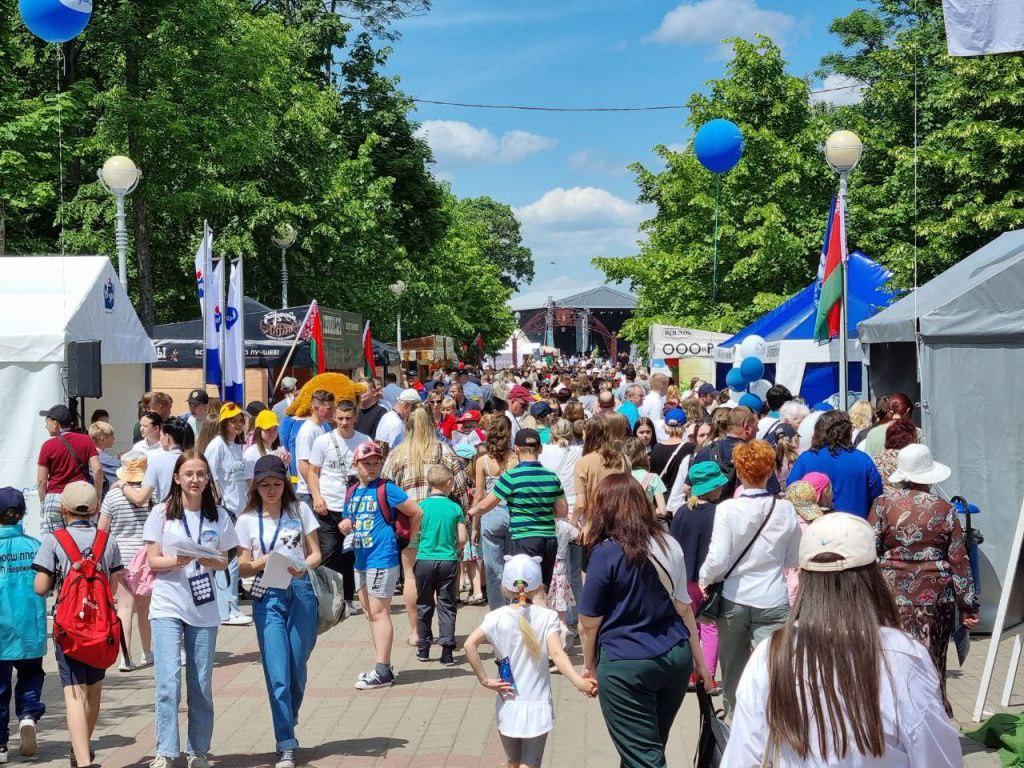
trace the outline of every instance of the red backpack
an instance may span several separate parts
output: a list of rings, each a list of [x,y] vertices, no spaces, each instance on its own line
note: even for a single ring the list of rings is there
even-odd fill
[[[98,530],[92,546],[92,557],[84,558],[72,536],[64,529],[56,529],[53,534],[72,564],[70,572],[65,574],[55,608],[53,623],[53,639],[66,656],[98,669],[106,669],[113,665],[122,649],[127,660],[128,654],[124,645],[122,625],[116,614],[108,576],[101,568],[100,562],[108,540],[108,531]]]
[[[388,503],[386,489],[387,481],[379,478],[376,488],[377,503],[385,522],[394,529],[399,549],[403,549],[409,544],[411,536],[411,522],[406,514],[399,511],[395,512]],[[347,513],[349,503],[355,491],[359,486],[357,482],[347,489],[345,500],[345,512]]]

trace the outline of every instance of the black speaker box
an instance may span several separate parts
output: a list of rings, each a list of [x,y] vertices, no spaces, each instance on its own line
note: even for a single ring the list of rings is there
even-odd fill
[[[72,398],[101,398],[102,394],[101,341],[90,341],[70,342],[67,348],[68,396]]]

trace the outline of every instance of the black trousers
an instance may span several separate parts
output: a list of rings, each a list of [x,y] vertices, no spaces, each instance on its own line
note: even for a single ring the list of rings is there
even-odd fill
[[[326,516],[318,518],[320,525],[317,533],[322,557],[322,565],[327,567],[341,574],[343,578],[344,600],[349,601],[355,600],[355,584],[354,571],[355,555],[354,551],[344,552],[343,547],[344,538],[337,527],[336,513],[330,512]]]
[[[417,590],[417,627],[420,649],[429,648],[433,640],[432,625],[436,604],[439,628],[439,642],[442,647],[454,647],[455,643],[454,637],[457,607],[457,585],[458,561],[438,560],[416,560],[414,567],[414,572]]]

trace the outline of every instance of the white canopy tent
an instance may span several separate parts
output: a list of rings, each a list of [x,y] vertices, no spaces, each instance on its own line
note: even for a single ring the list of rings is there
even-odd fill
[[[541,345],[530,341],[528,337],[521,329],[517,328],[505,343],[495,356],[495,364],[497,368],[518,367],[522,366],[525,357],[533,355],[539,350]],[[513,339],[515,339],[515,353],[518,360],[513,361]]]
[[[4,308],[4,322],[0,327],[0,388],[4,403],[0,428],[0,485],[22,488],[29,505],[27,529],[38,530],[37,458],[41,443],[47,438],[38,412],[68,401],[66,355],[68,342],[100,340],[103,398],[86,400],[85,417],[95,408],[104,408],[110,412],[118,453],[130,447],[137,400],[145,389],[145,365],[156,361],[156,351],[107,258],[102,256],[38,257],[0,258],[7,279],[0,284],[0,303]]]

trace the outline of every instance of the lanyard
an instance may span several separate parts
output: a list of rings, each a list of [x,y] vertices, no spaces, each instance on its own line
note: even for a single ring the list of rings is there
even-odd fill
[[[263,521],[263,511],[261,507],[258,519],[259,537],[259,541],[262,554],[266,555],[268,551],[268,547],[264,546]],[[273,551],[281,529],[284,516],[284,508],[279,518],[276,529],[270,543],[269,550]]]
[[[203,529],[204,520],[203,513],[199,512],[199,530],[197,538],[195,540],[197,544],[201,544],[201,540]],[[187,520],[186,513],[183,509],[181,520],[187,535],[191,540],[192,537]],[[197,572],[201,570],[201,566],[197,560],[195,563],[196,570]]]

